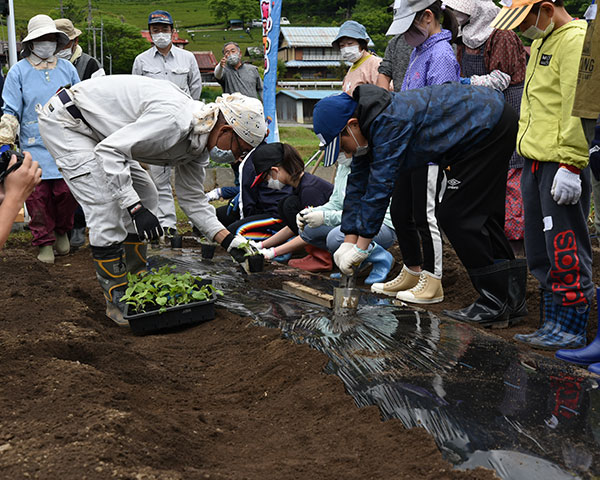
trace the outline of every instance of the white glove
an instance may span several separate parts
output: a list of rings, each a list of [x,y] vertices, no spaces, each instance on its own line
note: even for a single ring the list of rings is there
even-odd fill
[[[558,205],[568,205],[577,203],[581,195],[581,179],[579,174],[572,172],[566,168],[560,167],[557,171],[554,178],[551,190],[551,195]]]
[[[258,250],[261,250],[263,247],[263,242],[261,241],[257,241],[249,240],[249,243],[250,245]]]
[[[227,249],[227,252],[231,252],[232,249],[240,247],[241,245],[246,243],[247,241],[243,236],[239,235],[235,235],[235,236],[231,242],[231,243]]]
[[[504,91],[510,84],[511,80],[511,76],[499,70],[493,70],[490,74],[481,76],[475,75],[470,77],[471,81],[471,85],[483,86],[501,91]]]
[[[303,217],[305,224],[306,225],[311,228],[316,228],[324,224],[324,211],[314,211],[314,210],[305,214]]]
[[[353,273],[353,267],[357,266],[361,263],[368,257],[371,250],[372,250],[372,246],[370,244],[368,250],[363,250],[359,248],[354,244],[345,242],[337,250],[334,255],[335,262],[343,274],[350,275]]]
[[[221,197],[221,188],[216,188],[205,194],[209,202],[210,201],[215,201],[220,199]]]
[[[297,214],[296,219],[297,226],[299,231],[303,231],[304,227],[305,227],[306,223],[304,219],[304,216],[312,210],[312,207],[307,207],[302,210]]]
[[[272,248],[260,249],[259,252],[267,260],[271,260],[277,256],[275,252],[275,248],[274,247]]]
[[[346,242],[343,242],[334,253],[333,258],[334,256],[334,261],[338,266],[338,257],[340,257],[346,253],[344,252],[351,250],[355,244]]]

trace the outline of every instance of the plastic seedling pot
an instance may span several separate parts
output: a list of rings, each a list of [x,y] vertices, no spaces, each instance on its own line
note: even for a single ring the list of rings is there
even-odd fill
[[[248,272],[253,273],[263,272],[264,262],[264,256],[259,254],[257,255],[248,256],[246,260],[248,268]]]
[[[208,300],[168,307],[165,312],[160,313],[157,306],[154,310],[139,313],[129,312],[131,306],[127,304],[127,309],[123,319],[128,321],[132,332],[137,335],[143,335],[157,332],[162,330],[191,325],[211,320],[215,318],[215,311],[216,293],[213,292],[212,297]],[[198,286],[212,284],[211,280],[196,281]]]
[[[182,235],[175,235],[170,238],[171,248],[175,249],[179,249],[182,248],[183,244],[183,239]]]
[[[216,247],[216,244],[212,243],[201,243],[201,254],[202,258],[207,259],[212,259],[214,255]]]

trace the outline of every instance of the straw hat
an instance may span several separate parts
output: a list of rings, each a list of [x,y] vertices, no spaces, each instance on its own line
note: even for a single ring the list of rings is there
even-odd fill
[[[71,20],[64,18],[58,19],[54,21],[56,28],[67,35],[70,41],[78,37],[82,34],[81,30],[77,29],[73,24]]]
[[[28,23],[28,35],[23,39],[23,43],[30,42],[48,34],[57,34],[57,49],[59,50],[69,42],[69,37],[64,33],[57,29],[53,20],[47,15],[40,14],[31,18]]]

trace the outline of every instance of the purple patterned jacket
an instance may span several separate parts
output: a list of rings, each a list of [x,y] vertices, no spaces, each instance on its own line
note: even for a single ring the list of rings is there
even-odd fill
[[[451,32],[445,29],[439,33],[434,35],[429,38],[412,52],[408,69],[403,82],[401,91],[405,91],[433,85],[439,85],[448,82],[456,82],[460,81],[460,67],[450,43],[452,36]]]

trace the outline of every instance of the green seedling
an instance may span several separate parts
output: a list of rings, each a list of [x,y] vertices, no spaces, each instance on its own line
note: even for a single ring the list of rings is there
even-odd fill
[[[244,256],[247,257],[253,256],[258,254],[258,251],[247,241],[242,243],[236,248],[242,249],[245,253],[244,252]]]
[[[200,286],[196,283],[202,279],[189,273],[180,274],[172,273],[173,267],[168,265],[160,268],[138,274],[128,274],[128,286],[125,293],[121,300],[133,307],[136,313],[144,312],[157,306],[159,313],[164,313],[168,307],[209,300],[213,294],[223,295],[223,292],[210,285]]]

